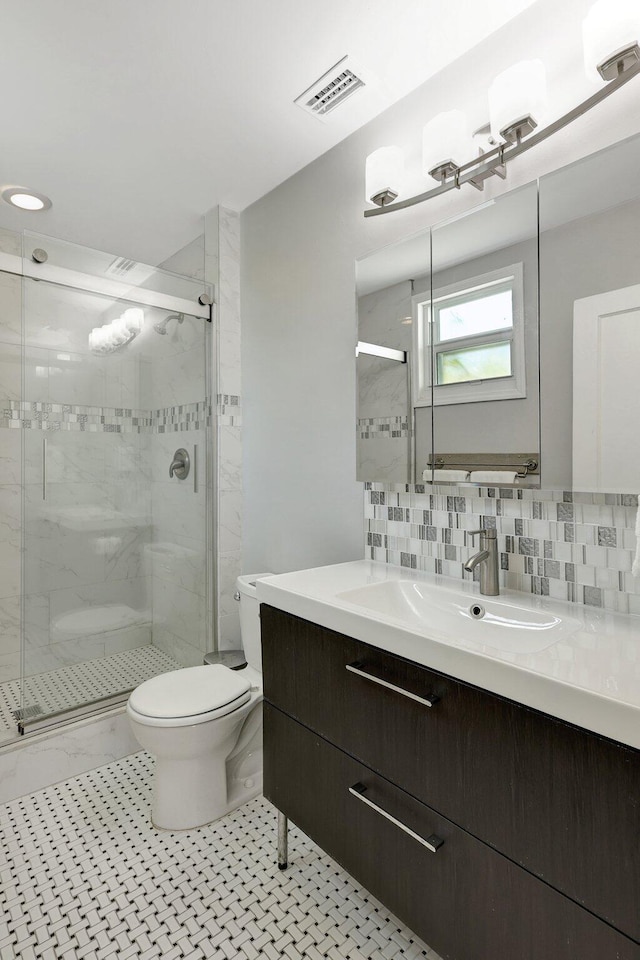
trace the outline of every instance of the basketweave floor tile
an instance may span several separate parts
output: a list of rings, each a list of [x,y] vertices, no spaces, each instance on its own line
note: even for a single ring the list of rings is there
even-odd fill
[[[440,960],[436,955],[295,826],[290,827],[290,867],[279,872],[276,862],[276,812],[264,798],[255,799],[210,826],[179,833],[156,831],[149,822],[153,759],[142,752],[0,806],[0,960],[260,960]]]

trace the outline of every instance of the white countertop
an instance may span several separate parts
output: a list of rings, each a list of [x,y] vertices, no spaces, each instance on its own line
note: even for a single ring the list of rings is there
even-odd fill
[[[467,594],[470,600],[481,599],[477,585],[373,561],[361,560],[268,577],[257,581],[257,600],[354,638],[636,748],[640,748],[640,618],[505,590],[500,596],[526,609],[544,610],[580,622],[575,633],[536,653],[505,652],[469,640],[460,641],[436,635],[430,626],[416,627],[341,599],[337,595],[372,584],[393,580],[431,583],[444,590]]]

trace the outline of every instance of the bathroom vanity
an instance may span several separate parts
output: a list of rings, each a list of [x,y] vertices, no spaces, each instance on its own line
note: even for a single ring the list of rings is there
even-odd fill
[[[264,794],[443,957],[461,960],[492,958],[573,960],[640,959],[640,692],[640,637],[633,618],[590,613],[513,594],[490,600],[467,588],[382,564],[362,561],[268,579],[259,583],[265,691]],[[487,617],[480,640],[475,639],[469,609],[486,599]],[[445,597],[430,626],[427,616],[414,617],[423,597]],[[522,635],[523,654],[513,650],[513,631]]]

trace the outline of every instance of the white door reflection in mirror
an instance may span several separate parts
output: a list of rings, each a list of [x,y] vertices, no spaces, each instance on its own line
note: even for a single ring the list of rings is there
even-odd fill
[[[640,284],[575,301],[574,309],[573,348],[573,487],[586,492],[612,490],[626,493],[638,493],[640,482],[640,444],[637,440],[638,359],[640,355]]]

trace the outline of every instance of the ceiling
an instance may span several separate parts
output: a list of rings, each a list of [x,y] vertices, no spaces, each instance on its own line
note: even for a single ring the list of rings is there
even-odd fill
[[[392,104],[535,2],[531,0],[492,0],[487,4],[465,4],[464,12],[433,0],[327,0],[319,7],[304,0],[111,0],[0,0],[3,42],[0,76],[3,104],[0,132],[0,188],[19,184],[49,195],[54,207],[37,215],[19,212],[0,202],[0,227],[37,231],[151,263],[160,263],[201,231],[201,216],[218,202],[241,211]],[[365,72],[368,84],[323,121],[307,114],[292,101],[347,53]]]

